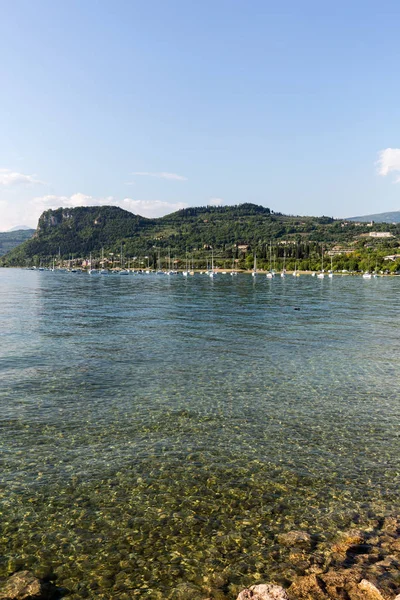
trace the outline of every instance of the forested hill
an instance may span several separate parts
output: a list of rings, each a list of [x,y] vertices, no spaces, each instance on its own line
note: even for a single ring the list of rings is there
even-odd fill
[[[244,244],[261,256],[270,242],[295,242],[299,244],[349,242],[364,232],[370,231],[367,225],[347,223],[327,217],[301,217],[289,216],[274,212],[268,208],[251,204],[242,204],[235,206],[187,208],[157,219],[149,219],[136,215],[117,207],[108,206],[96,207],[62,208],[45,212],[41,215],[35,235],[2,258],[5,265],[24,265],[31,260],[46,259],[60,255],[64,258],[72,257],[87,257],[90,252],[99,255],[103,247],[105,253],[119,253],[122,245],[124,256],[165,254],[168,248],[172,256],[184,257],[186,253],[199,252],[210,246],[230,257],[235,247]],[[399,227],[378,224],[377,229],[393,229],[397,236]]]
[[[23,229],[18,229],[5,232],[0,232],[0,256],[2,256],[9,252],[14,248],[19,245],[26,240],[32,237],[35,231],[34,229],[25,228]]]

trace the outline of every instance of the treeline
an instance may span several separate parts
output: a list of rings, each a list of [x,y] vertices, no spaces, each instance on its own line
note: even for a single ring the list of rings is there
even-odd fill
[[[400,225],[375,224],[374,231],[389,231],[395,237],[381,239],[362,237],[371,231],[370,225],[345,222],[328,217],[312,217],[290,216],[274,212],[268,208],[247,203],[235,206],[187,208],[158,219],[147,219],[116,207],[108,206],[50,210],[43,213],[39,220],[36,234],[2,258],[2,264],[10,266],[24,266],[44,261],[48,263],[53,259],[87,258],[91,253],[98,258],[103,250],[106,257],[117,257],[121,254],[132,259],[145,256],[151,266],[156,267],[161,259],[165,261],[168,257],[185,262],[186,256],[190,255],[200,269],[206,262],[212,247],[217,261],[226,267],[234,261],[241,268],[248,268],[256,252],[259,268],[273,268],[272,260],[278,270],[284,265],[288,268],[319,269],[323,255],[337,246],[357,251],[333,257],[333,266],[338,269],[365,270],[364,260],[370,263],[369,268],[388,266],[383,260],[384,254],[394,254],[400,232]],[[326,268],[330,267],[330,258],[326,257]]]
[[[34,229],[28,229],[24,230],[20,230],[5,232],[0,232],[0,256],[2,256],[9,252],[22,243],[26,240],[31,238],[34,232]]]

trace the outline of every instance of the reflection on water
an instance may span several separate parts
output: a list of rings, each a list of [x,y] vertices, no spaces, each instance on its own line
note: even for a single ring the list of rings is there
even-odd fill
[[[232,597],[239,587],[262,580],[281,580],[293,575],[285,550],[277,547],[275,534],[295,528],[326,536],[394,509],[399,483],[399,339],[397,333],[400,279],[365,280],[349,277],[323,281],[308,277],[280,279],[219,276],[214,280],[198,275],[188,278],[147,275],[123,278],[7,270],[0,271],[0,446],[3,466],[0,491],[2,576],[22,566],[33,569],[53,567],[60,581],[78,597],[125,598],[133,596],[176,599],[186,583],[192,597]]]

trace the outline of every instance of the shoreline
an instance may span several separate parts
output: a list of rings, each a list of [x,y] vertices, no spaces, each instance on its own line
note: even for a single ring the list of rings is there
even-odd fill
[[[298,270],[296,271],[285,271],[284,275],[297,277],[302,276],[308,276],[315,277],[322,272],[326,278],[331,272],[334,277],[363,277],[364,272],[347,272]],[[14,270],[45,272],[58,272],[65,273],[70,271],[64,268],[57,268],[53,270],[48,268],[42,269],[35,267],[9,266],[0,266],[0,269],[9,270]],[[232,273],[239,275],[253,275],[253,269],[245,270],[214,268],[214,275],[229,275]],[[154,270],[128,270],[128,274],[167,274],[167,270],[160,273]],[[270,273],[273,273],[273,277],[280,278],[282,272],[257,269],[256,275],[265,276]],[[380,273],[370,273],[372,278],[396,277],[400,277],[398,273]],[[196,269],[191,276],[196,275],[206,275],[211,271]],[[107,269],[108,274],[120,274],[120,269]],[[81,273],[89,274],[88,269],[79,267],[75,270]],[[186,270],[178,270],[173,273],[176,275],[182,275]]]
[[[73,600],[84,598],[127,598],[141,597],[144,591],[147,597],[159,599],[166,598],[174,600],[235,600],[289,600],[400,600],[400,516],[385,516],[371,520],[370,527],[350,529],[339,533],[328,544],[322,535],[300,530],[286,531],[276,536],[276,552],[288,553],[288,562],[282,564],[282,577],[269,582],[261,573],[249,587],[230,583],[226,575],[217,572],[206,578],[202,587],[189,582],[179,583],[175,589],[162,591],[156,587],[148,588],[134,587],[134,580],[127,586],[125,578],[118,576],[114,580],[113,592],[94,585],[89,581],[81,581],[71,590],[71,583],[58,577],[51,564],[29,571],[27,566],[21,564],[19,569],[0,581],[0,600],[24,600],[33,597],[37,600],[55,600],[64,596]]]

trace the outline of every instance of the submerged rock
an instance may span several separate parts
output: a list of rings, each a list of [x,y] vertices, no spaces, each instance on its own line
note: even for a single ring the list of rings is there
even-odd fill
[[[361,579],[353,572],[344,570],[339,572],[331,571],[318,576],[312,575],[297,578],[288,589],[288,595],[291,600],[342,600],[345,598],[349,600],[385,600],[385,598],[376,586],[366,579]]]
[[[50,600],[54,598],[57,590],[55,586],[48,582],[44,582],[36,577],[28,571],[20,571],[9,577],[0,589],[0,600]]]
[[[276,585],[270,584],[261,584],[259,585],[254,585],[241,591],[236,599],[239,600],[288,600],[288,596],[285,590],[281,587]]]
[[[295,600],[326,600],[330,597],[325,593],[323,583],[315,574],[300,577],[295,580],[288,589],[289,598]]]
[[[351,600],[384,600],[382,595],[378,589],[372,583],[365,579],[358,583],[356,588],[354,587],[349,589],[348,592]]]
[[[289,531],[289,532],[277,535],[277,540],[281,545],[289,547],[296,546],[302,546],[302,547],[311,545],[311,535],[304,531]]]

